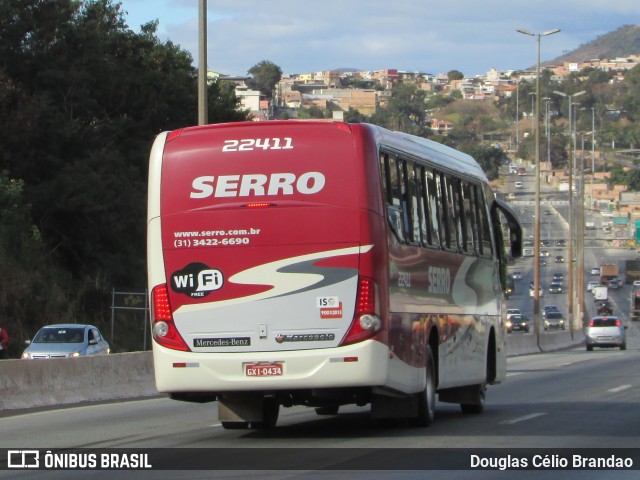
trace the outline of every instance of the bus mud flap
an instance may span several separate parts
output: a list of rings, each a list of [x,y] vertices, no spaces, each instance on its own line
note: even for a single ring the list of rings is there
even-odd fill
[[[371,403],[371,414],[373,418],[380,419],[392,419],[407,418],[417,411],[418,405],[418,397],[415,395],[411,395],[399,397],[395,397],[373,393]]]
[[[264,397],[261,395],[223,395],[218,402],[218,417],[221,422],[259,422],[263,421],[263,405]]]

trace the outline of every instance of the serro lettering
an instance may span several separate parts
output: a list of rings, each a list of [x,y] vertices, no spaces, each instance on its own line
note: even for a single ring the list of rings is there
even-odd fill
[[[192,191],[189,198],[228,197],[271,196],[300,194],[311,195],[319,192],[325,187],[325,176],[319,172],[307,172],[297,177],[292,173],[274,173],[268,176],[263,174],[231,175],[215,176],[201,176],[194,179],[192,183]]]
[[[451,274],[449,268],[429,267],[428,273],[429,283],[428,292],[434,294],[451,294]]]

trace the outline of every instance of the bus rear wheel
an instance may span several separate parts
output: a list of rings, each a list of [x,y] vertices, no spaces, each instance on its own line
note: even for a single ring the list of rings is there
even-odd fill
[[[473,398],[473,401],[466,403],[461,403],[460,406],[463,413],[470,414],[478,414],[483,412],[485,406],[486,388],[486,384],[483,383],[475,387],[472,394]]]
[[[263,399],[262,421],[251,421],[251,429],[269,429],[274,428],[277,422],[279,414],[279,410],[280,406],[276,398],[272,397],[267,397]]]
[[[430,346],[426,346],[426,384],[424,390],[418,394],[417,416],[410,420],[412,425],[418,427],[426,427],[432,424],[435,416],[436,390],[436,378],[434,357]]]

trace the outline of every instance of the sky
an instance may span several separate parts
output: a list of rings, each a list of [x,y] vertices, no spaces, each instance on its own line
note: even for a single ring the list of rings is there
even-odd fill
[[[349,68],[368,71],[390,69],[437,74],[459,69],[467,77],[485,73],[492,68],[499,70],[524,69],[535,65],[537,57],[537,37],[516,33],[517,28],[537,34],[560,28],[561,32],[540,38],[541,61],[551,60],[622,26],[640,24],[640,5],[636,0],[418,0],[207,0],[207,70],[233,76],[246,75],[249,69],[264,59],[278,65],[285,75]],[[153,20],[159,20],[157,34],[161,41],[170,41],[191,53],[196,66],[198,59],[199,0],[120,0],[128,27],[138,33],[141,25]]]

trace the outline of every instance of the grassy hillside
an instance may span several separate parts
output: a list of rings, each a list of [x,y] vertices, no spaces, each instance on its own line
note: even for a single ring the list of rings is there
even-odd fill
[[[590,42],[579,47],[572,51],[545,63],[545,65],[556,65],[565,62],[578,62],[587,61],[591,59],[611,59],[619,57],[624,57],[635,54],[636,55],[640,54],[640,25],[625,25],[616,30],[601,36]]]

